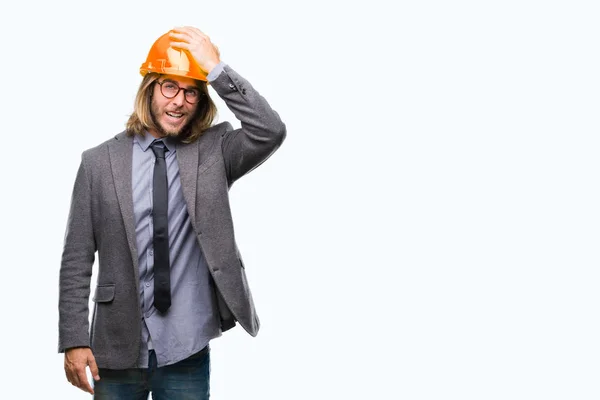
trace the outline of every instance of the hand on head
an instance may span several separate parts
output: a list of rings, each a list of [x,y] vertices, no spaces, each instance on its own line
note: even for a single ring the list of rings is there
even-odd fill
[[[171,30],[169,35],[172,39],[171,46],[176,49],[183,49],[190,53],[200,68],[208,74],[220,61],[220,53],[217,46],[213,44],[208,36],[197,28],[187,26],[185,27],[178,27]]]

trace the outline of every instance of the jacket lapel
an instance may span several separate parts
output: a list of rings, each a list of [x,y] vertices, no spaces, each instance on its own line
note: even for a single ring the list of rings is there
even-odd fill
[[[135,275],[137,279],[139,273],[138,268],[138,262],[137,247],[135,239],[135,226],[132,193],[132,155],[133,137],[125,135],[125,132],[120,132],[108,145],[111,169],[119,205],[126,231],[128,244],[132,255]]]
[[[185,144],[180,142],[177,143],[177,157],[183,194],[188,210],[193,228],[198,232],[196,224],[196,213],[197,191],[198,176],[204,172],[211,164],[215,159],[212,155],[216,153],[213,148],[217,142],[217,136],[218,132],[212,132],[213,128],[210,128],[202,134],[197,141],[189,144]]]
[[[196,217],[195,213],[197,178],[197,172],[199,156],[198,151],[198,141],[190,144],[186,144],[178,142],[176,152],[183,195],[186,202],[191,222],[195,230]]]

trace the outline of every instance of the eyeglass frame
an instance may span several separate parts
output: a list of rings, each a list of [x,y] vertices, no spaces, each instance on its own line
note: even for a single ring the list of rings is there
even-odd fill
[[[201,100],[204,94],[198,87],[190,88],[182,88],[176,82],[168,78],[161,81],[155,81],[160,87],[160,92],[165,98],[170,99],[176,98],[183,89],[184,93],[184,98],[187,103],[192,104],[198,104]],[[174,85],[178,88],[176,94],[170,97],[164,94],[163,90],[163,86],[162,86],[165,82],[170,83]],[[187,92],[198,91],[198,101],[195,103],[190,102],[187,98]]]

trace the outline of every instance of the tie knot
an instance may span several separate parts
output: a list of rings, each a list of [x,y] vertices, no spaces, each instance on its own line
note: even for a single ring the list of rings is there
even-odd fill
[[[167,150],[164,144],[161,140],[156,140],[151,144],[151,148],[154,153],[156,158],[165,158],[165,153]]]

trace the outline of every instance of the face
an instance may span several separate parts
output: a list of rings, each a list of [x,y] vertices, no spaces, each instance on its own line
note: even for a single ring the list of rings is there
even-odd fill
[[[185,98],[185,94],[184,90],[180,90],[174,98],[166,98],[161,92],[168,93],[169,89],[177,88],[172,85],[176,85],[183,89],[194,89],[200,91],[197,87],[196,83],[193,79],[189,78],[171,75],[162,75],[154,85],[151,106],[152,115],[157,126],[159,127],[160,131],[150,130],[150,132],[154,137],[177,136],[185,129],[194,116],[199,104],[191,104]],[[161,81],[164,89],[161,91]]]

